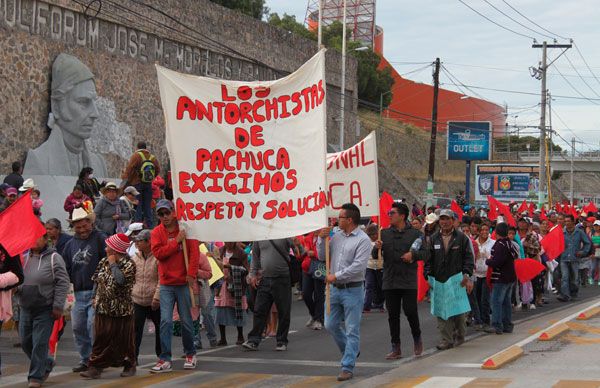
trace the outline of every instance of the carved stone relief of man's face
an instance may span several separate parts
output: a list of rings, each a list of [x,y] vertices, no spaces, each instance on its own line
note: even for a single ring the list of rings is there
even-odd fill
[[[98,111],[96,105],[96,101],[97,97],[95,85],[92,80],[87,80],[77,84],[67,93],[63,99],[57,102],[58,111],[54,112],[58,123],[62,130],[66,142],[75,145],[74,143],[79,143],[83,144],[83,140],[88,139],[91,135],[93,126],[98,116]]]

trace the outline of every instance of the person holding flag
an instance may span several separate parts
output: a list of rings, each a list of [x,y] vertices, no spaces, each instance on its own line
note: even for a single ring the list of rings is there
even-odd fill
[[[199,241],[187,238],[185,230],[179,226],[172,202],[162,199],[156,204],[156,210],[160,223],[151,233],[151,250],[158,262],[159,280],[160,286],[159,299],[161,318],[160,328],[161,348],[161,355],[156,365],[151,369],[151,373],[172,372],[171,359],[171,339],[173,327],[173,310],[177,302],[178,313],[181,321],[183,343],[185,355],[184,369],[196,369],[196,353],[191,312],[192,295],[190,290],[196,281],[199,265]],[[186,266],[186,255],[190,257]]]
[[[330,228],[324,228],[320,230],[317,245],[318,257],[326,257],[326,244],[329,243],[331,262],[330,268],[326,277],[327,287],[330,287],[330,311],[326,311],[325,318],[325,327],[332,335],[343,356],[341,362],[342,371],[337,377],[337,381],[346,381],[352,379],[354,369],[360,346],[360,325],[364,300],[364,286],[365,274],[372,247],[370,239],[359,227],[360,219],[360,210],[355,204],[347,203],[342,206],[338,217],[340,230],[327,240],[330,235]]]
[[[20,305],[19,331],[23,350],[30,360],[28,379],[30,388],[40,387],[50,374],[54,366],[54,360],[48,356],[49,348],[49,341],[55,320],[62,318],[69,286],[69,278],[63,258],[58,254],[54,248],[49,247],[47,235],[40,236],[30,251],[23,266],[24,282],[17,289]]]
[[[380,248],[383,259],[383,286],[388,314],[389,327],[391,338],[391,351],[386,355],[386,359],[392,360],[401,358],[400,329],[400,317],[401,305],[409,322],[414,343],[414,353],[418,356],[422,354],[423,348],[417,305],[417,260],[413,256],[411,249],[412,244],[422,236],[421,232],[413,228],[408,222],[409,209],[405,204],[394,202],[389,213],[391,226],[381,231],[381,240],[376,241],[372,254],[374,260],[378,257]]]

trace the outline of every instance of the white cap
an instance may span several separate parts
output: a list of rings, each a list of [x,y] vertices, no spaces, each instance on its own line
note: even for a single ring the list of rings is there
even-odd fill
[[[600,226],[600,220],[595,220],[597,221],[594,221],[593,225],[595,226],[598,225]]]
[[[143,223],[139,222],[135,222],[130,224],[126,233],[124,233],[128,236],[131,236],[133,233],[141,231],[143,228]]]

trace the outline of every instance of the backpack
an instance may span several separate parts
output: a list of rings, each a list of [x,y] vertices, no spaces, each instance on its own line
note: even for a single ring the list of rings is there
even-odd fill
[[[138,151],[138,153],[142,159],[142,164],[140,168],[140,178],[141,182],[146,183],[151,183],[156,176],[156,168],[153,161],[156,158],[152,155],[147,159],[143,151]]]

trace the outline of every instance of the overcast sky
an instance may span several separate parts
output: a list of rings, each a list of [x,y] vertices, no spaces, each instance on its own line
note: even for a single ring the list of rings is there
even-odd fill
[[[452,85],[449,76],[442,72],[440,80],[445,88],[484,98],[493,102],[509,106],[509,124],[539,125],[540,82],[529,75],[529,66],[538,66],[542,50],[531,48],[532,39],[507,31],[478,15],[458,0],[378,0],[375,22],[384,29],[384,55],[401,75],[424,66],[420,64],[402,62],[432,62],[438,56],[450,73],[463,85],[535,93],[531,95],[476,89],[470,90]],[[537,32],[533,32],[507,18],[482,0],[462,0],[467,4],[501,25],[528,36],[536,38],[538,42],[551,39],[542,35],[560,35],[574,40],[594,74],[590,72],[575,47],[558,59],[548,71],[548,88],[553,96],[552,107],[552,125],[561,136],[570,142],[572,137],[577,137],[577,151],[600,148],[600,50],[598,45],[600,12],[598,0],[505,0],[486,0],[514,19]],[[266,0],[272,12],[293,14],[299,22],[305,19],[307,0]],[[407,79],[432,84],[431,67],[408,75]],[[542,27],[553,32],[551,34],[536,26],[510,8],[507,3]],[[549,62],[559,54],[560,49],[549,50]],[[580,99],[559,98],[555,96],[572,96]],[[564,149],[567,145],[561,140],[557,140]],[[560,44],[569,42],[558,37]],[[597,99],[590,101],[583,98]]]

